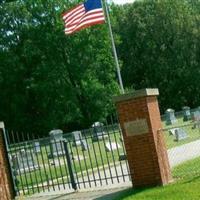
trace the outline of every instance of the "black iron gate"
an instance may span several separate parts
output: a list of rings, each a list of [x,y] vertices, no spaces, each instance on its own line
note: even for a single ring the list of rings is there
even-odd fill
[[[118,124],[105,126],[99,124],[90,129],[63,134],[58,129],[50,133],[50,137],[41,138],[35,134],[29,134],[7,131],[8,154],[11,164],[14,177],[15,186],[17,194],[30,195],[34,193],[45,192],[59,190],[68,190],[70,191],[83,188],[110,185],[130,181],[130,176],[127,163],[121,130]]]

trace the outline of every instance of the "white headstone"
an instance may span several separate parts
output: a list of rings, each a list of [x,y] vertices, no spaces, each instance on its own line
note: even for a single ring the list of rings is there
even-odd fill
[[[182,128],[177,128],[175,131],[175,135],[176,139],[174,140],[179,141],[185,139],[189,138],[188,137],[188,136],[185,130],[181,129]]]
[[[110,152],[111,151],[121,148],[121,146],[117,143],[113,142],[109,143],[111,142],[106,142],[105,148],[106,146],[106,151]]]
[[[17,174],[27,172],[27,171],[29,172],[35,170],[39,168],[36,158],[35,153],[32,152],[27,150],[28,151],[22,150],[20,150],[16,155],[12,155],[12,160],[11,158],[12,164],[12,165]]]
[[[87,140],[81,140],[81,143],[82,151],[85,151],[89,149],[89,144],[85,141]]]
[[[179,128],[173,128],[169,130],[170,135],[175,135],[175,131]]]
[[[102,140],[100,139],[107,138],[108,136],[107,134],[104,130],[104,124],[100,122],[96,122],[92,125],[93,131],[93,141]]]
[[[80,146],[81,144],[82,136],[81,131],[74,131],[73,133],[72,131],[74,142],[75,145],[76,143],[76,146]]]
[[[49,136],[50,134],[50,145],[51,155],[49,156],[53,157],[56,156],[54,157],[60,156],[65,154],[63,142],[63,131],[59,129],[58,130],[54,130],[50,131]]]
[[[35,142],[33,143],[34,149],[35,154],[36,153],[40,153],[41,151],[40,143],[39,142]]]

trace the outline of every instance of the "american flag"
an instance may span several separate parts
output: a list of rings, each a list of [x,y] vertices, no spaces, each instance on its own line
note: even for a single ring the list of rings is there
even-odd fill
[[[103,10],[101,2],[101,0],[88,0],[84,3],[80,4],[74,8],[66,12],[62,15],[62,17],[65,23],[65,34],[71,34],[75,32],[90,26],[97,24],[101,24],[105,22],[105,19]]]

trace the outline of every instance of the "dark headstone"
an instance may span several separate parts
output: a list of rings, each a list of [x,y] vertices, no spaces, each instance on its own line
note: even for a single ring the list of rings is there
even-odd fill
[[[190,107],[186,106],[182,108],[183,112],[183,121],[187,121],[191,120],[191,116]]]
[[[127,156],[124,154],[120,154],[119,157],[119,161],[127,160]]]

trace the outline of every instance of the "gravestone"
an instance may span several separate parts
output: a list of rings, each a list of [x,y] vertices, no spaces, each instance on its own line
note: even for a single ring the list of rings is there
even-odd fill
[[[175,116],[175,113],[173,109],[167,109],[165,113],[166,117],[166,125],[171,125],[177,122],[177,120]]]
[[[190,107],[186,106],[182,108],[183,112],[183,121],[187,121],[191,120],[191,116]]]
[[[194,121],[194,126],[191,128],[200,128],[200,111],[194,111],[196,112],[192,112],[191,116],[193,123]]]
[[[178,141],[183,140],[188,138],[188,136],[185,130],[181,129],[182,128],[177,128],[175,131],[175,139],[176,137],[175,141]]]
[[[108,136],[106,132],[105,133],[104,129],[103,125],[104,127],[103,123],[97,122],[96,122],[92,125],[93,131],[93,141],[102,140],[103,138],[107,138]]]
[[[72,132],[74,143],[74,145],[79,146],[81,145],[82,136],[81,131],[76,131]]]
[[[12,160],[11,158],[13,168],[17,175],[18,174],[28,172],[34,171],[35,170],[39,168],[39,166],[36,159],[35,153],[34,153],[30,151],[20,150],[16,155],[12,155]]]
[[[106,143],[105,147],[107,152],[112,152],[110,151],[116,150],[122,147],[117,143],[113,142],[106,142]]]
[[[81,143],[82,151],[85,151],[89,149],[89,144],[85,141],[87,140],[81,140]]]
[[[175,135],[175,131],[179,128],[173,128],[169,130],[169,134],[171,135]]]
[[[127,155],[123,154],[120,154],[119,157],[119,161],[127,160]]]
[[[50,148],[51,154],[49,156],[50,158],[64,155],[65,154],[63,140],[63,131],[59,129],[55,130],[53,130],[49,132],[50,138]]]
[[[33,144],[34,152],[36,153],[40,153],[41,151],[40,143],[38,142],[34,142]]]

